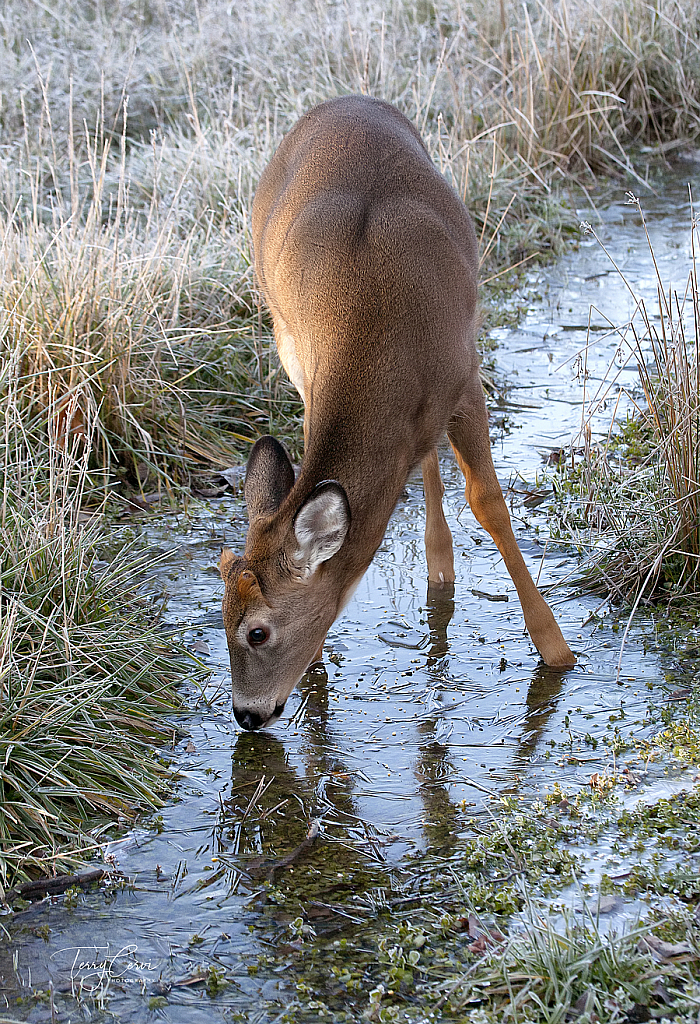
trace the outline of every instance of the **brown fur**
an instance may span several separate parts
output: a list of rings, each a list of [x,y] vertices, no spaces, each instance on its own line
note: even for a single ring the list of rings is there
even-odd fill
[[[476,346],[478,243],[465,206],[432,163],[414,126],[391,105],[365,97],[342,97],[311,110],[291,129],[263,174],[254,200],[252,221],[256,274],[272,314],[280,358],[305,401],[305,457],[297,480],[284,450],[272,438],[263,438],[253,447],[245,480],[250,524],[244,560],[221,559],[226,585],[223,611],[230,649],[235,713],[248,729],[270,720],[321,648],[325,634],[369,564],[412,468],[422,463],[426,495],[426,546],[430,581],[444,585],[454,580],[452,541],[444,517],[436,446],[446,430],[466,479],[466,494],[477,517],[495,539],[517,588],[530,634],[547,664],[565,668],[576,662],[547,605],[537,590],[518,549],[492,461]],[[265,627],[270,640],[252,649],[245,637],[257,626]],[[243,581],[253,572],[257,588]]]
[[[249,570],[244,570],[238,578],[237,584],[238,596],[240,601],[244,608],[248,605],[258,600],[263,600],[262,593],[258,581],[253,573]]]

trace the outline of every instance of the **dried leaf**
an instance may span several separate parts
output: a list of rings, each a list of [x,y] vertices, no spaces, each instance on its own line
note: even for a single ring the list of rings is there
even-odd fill
[[[650,933],[651,934],[641,937],[638,944],[641,951],[645,952],[650,951],[659,958],[664,960],[683,955],[692,954],[693,951],[689,944],[684,942],[678,943],[669,943]]]

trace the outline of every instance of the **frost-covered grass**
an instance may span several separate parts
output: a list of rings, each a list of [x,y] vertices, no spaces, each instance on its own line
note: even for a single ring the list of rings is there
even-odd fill
[[[147,552],[116,545],[107,561],[101,557],[116,540],[109,537],[101,509],[84,512],[86,490],[90,485],[91,434],[87,432],[69,446],[53,435],[46,440],[36,417],[20,416],[15,398],[18,385],[17,360],[5,364],[2,382],[9,400],[0,409],[0,602],[0,891],[32,874],[65,870],[99,847],[99,837],[111,822],[128,823],[140,809],[159,807],[169,770],[154,756],[154,743],[164,741],[173,728],[165,716],[183,707],[177,688],[187,674],[195,680],[202,674],[180,643],[158,625],[159,597],[144,587],[152,560]]]
[[[88,4],[66,0],[55,4],[9,2],[0,16],[0,121],[0,282],[4,355],[21,349],[30,410],[51,419],[58,403],[76,399],[79,418],[92,417],[97,435],[94,460],[101,468],[119,466],[137,487],[149,471],[166,486],[186,482],[198,464],[223,465],[270,426],[298,438],[298,405],[273,356],[251,275],[248,209],[258,176],[284,131],[311,105],[338,93],[367,91],[396,103],[418,124],[437,162],[470,204],[481,238],[485,278],[538,252],[555,250],[570,221],[561,197],[569,180],[592,181],[593,172],[631,170],[630,146],[642,143],[661,150],[700,135],[700,67],[697,6],[662,0],[654,6],[623,0],[499,4],[385,0],[332,4],[171,0]]]

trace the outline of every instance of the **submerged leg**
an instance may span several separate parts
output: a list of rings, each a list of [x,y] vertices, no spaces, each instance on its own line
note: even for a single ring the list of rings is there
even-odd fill
[[[445,518],[442,503],[444,488],[440,474],[437,449],[433,449],[421,463],[424,487],[426,513],[425,542],[429,583],[432,587],[453,583],[455,578],[454,569],[452,535]]]
[[[517,590],[528,631],[543,659],[550,666],[561,668],[574,666],[576,659],[562,635],[551,610],[537,589],[527,568],[514,536],[508,510],[493,465],[488,428],[488,416],[481,386],[477,380],[449,423],[448,435],[466,482],[465,493],[474,515],[495,541]]]

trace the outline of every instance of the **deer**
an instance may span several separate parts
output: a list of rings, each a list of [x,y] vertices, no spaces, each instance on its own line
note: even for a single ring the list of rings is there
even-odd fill
[[[261,176],[252,204],[252,235],[256,278],[270,312],[279,359],[304,403],[304,454],[297,477],[285,448],[271,435],[259,437],[249,453],[244,484],[249,523],[243,555],[224,547],[218,564],[225,586],[222,611],[230,656],[234,717],[244,730],[271,726],[282,715],[287,698],[312,664],[321,661],[327,632],[349,600],[384,537],[388,522],[412,470],[421,465],[425,499],[425,541],[429,586],[447,587],[455,581],[452,535],[445,517],[437,447],[446,433],[465,480],[465,496],[477,520],[493,538],[515,586],[530,636],[545,663],[558,671],[572,667],[576,661],[519,550],[492,459],[487,408],[479,374],[477,284],[479,263],[476,230],[462,200],[434,165],[417,129],[395,106],[365,95],[333,98],[308,111],[287,133]]]

